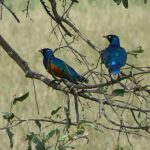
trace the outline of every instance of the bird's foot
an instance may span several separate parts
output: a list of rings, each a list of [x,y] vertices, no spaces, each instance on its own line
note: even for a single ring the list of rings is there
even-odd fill
[[[111,82],[112,84],[115,80],[115,78],[114,80],[112,76],[110,71],[109,69],[109,74]]]
[[[126,77],[126,74],[125,73],[121,71],[120,73],[121,77]]]
[[[113,79],[110,75],[111,83],[112,83],[117,80],[115,79]]]
[[[54,83],[59,84],[63,81],[59,80],[54,79],[54,80],[51,81],[51,83]]]
[[[120,80],[122,76],[119,74],[118,75],[116,80]]]

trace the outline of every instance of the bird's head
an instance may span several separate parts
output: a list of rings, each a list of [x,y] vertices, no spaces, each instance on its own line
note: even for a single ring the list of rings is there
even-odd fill
[[[45,48],[38,51],[41,52],[44,57],[47,57],[45,56],[50,57],[54,57],[53,51],[52,50],[48,48]]]
[[[120,46],[120,41],[118,36],[116,35],[109,35],[105,36],[102,36],[105,38],[109,41],[111,45],[115,45]]]

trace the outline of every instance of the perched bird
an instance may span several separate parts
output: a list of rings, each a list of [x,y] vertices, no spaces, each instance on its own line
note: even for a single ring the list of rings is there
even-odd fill
[[[62,78],[67,79],[70,81],[75,83],[80,82],[86,82],[87,84],[88,80],[86,78],[79,74],[70,66],[62,60],[54,56],[53,52],[52,50],[48,48],[45,48],[41,50],[40,51],[44,57],[43,58],[43,63],[47,71],[48,72],[53,76],[54,76]]]
[[[115,75],[119,75],[120,73],[120,68],[124,66],[126,63],[127,58],[127,54],[124,48],[120,47],[120,41],[118,36],[114,35],[109,35],[105,36],[102,36],[107,39],[110,43],[108,47],[102,51],[101,56],[102,64],[103,62],[108,69],[109,73],[111,73]]]

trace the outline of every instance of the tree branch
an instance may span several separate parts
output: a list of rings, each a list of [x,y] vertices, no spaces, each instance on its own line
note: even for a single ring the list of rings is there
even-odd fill
[[[12,15],[19,24],[20,22],[20,20],[19,19],[13,11],[6,5],[5,4],[3,0],[0,0],[0,2]]]
[[[130,104],[127,104],[123,102],[119,101],[113,101],[106,99],[101,99],[97,98],[93,95],[88,95],[84,93],[84,90],[89,89],[106,86],[117,83],[119,81],[112,81],[115,83],[106,82],[108,83],[103,83],[96,85],[81,85],[83,84],[76,85],[64,79],[61,80],[64,82],[64,85],[61,85],[51,81],[51,80],[44,76],[31,70],[26,61],[21,58],[13,48],[5,41],[1,35],[0,36],[0,44],[2,47],[13,60],[20,66],[21,70],[25,73],[26,77],[33,79],[36,79],[41,81],[52,88],[69,94],[70,93],[75,96],[78,96],[83,98],[86,100],[94,101],[95,102],[104,104],[102,105],[107,105],[109,106],[123,109],[133,111],[144,113],[144,114],[149,115],[150,111],[149,109],[143,109]],[[120,80],[120,81],[130,77],[135,76],[140,74],[144,74],[149,73],[149,71],[145,71],[142,73],[143,72],[132,74],[134,75],[129,75],[118,80]],[[78,122],[79,114],[78,116],[77,100],[75,100],[76,105],[75,106],[76,108],[77,120]],[[126,128],[131,126],[123,126],[126,127]],[[103,93],[104,95],[106,94],[104,93]],[[135,129],[135,127],[132,128]],[[88,93],[90,94],[90,92]]]
[[[25,73],[26,77],[33,79],[34,78],[43,82],[49,86],[56,90],[62,91],[66,91],[66,88],[53,82],[51,82],[51,80],[46,77],[45,76],[35,72],[30,69],[27,62],[20,57],[12,47],[11,49],[11,46],[5,41],[1,35],[0,36],[0,44],[2,47],[7,53],[10,57],[11,58],[20,66],[21,70]]]

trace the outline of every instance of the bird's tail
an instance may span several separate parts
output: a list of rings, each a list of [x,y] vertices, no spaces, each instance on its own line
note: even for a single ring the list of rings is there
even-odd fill
[[[88,79],[83,76],[80,76],[80,82],[83,82],[88,83],[89,82]]]
[[[112,67],[110,70],[112,74],[116,75],[120,74],[120,68],[116,67]]]

